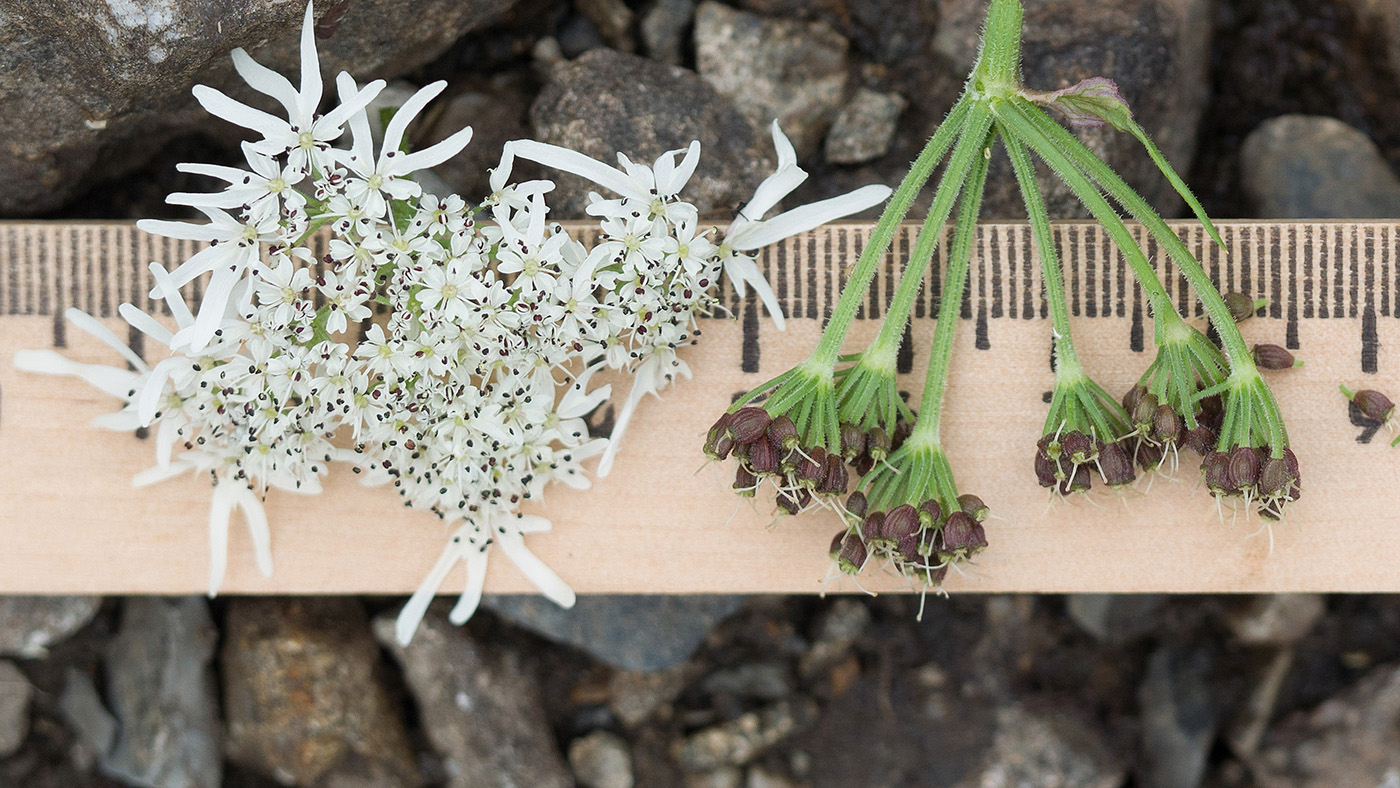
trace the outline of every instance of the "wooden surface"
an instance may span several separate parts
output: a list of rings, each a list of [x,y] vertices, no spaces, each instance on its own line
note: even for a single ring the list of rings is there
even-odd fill
[[[1339,381],[1400,393],[1397,254],[1400,226],[1393,223],[1222,224],[1232,254],[1215,252],[1184,224],[1181,231],[1218,280],[1272,300],[1265,316],[1244,323],[1245,338],[1294,346],[1305,367],[1272,378],[1303,468],[1304,494],[1287,521],[1273,525],[1273,549],[1257,518],[1218,516],[1214,500],[1197,486],[1197,459],[1187,454],[1175,480],[1160,477],[1128,494],[1051,504],[1032,478],[1031,459],[1051,382],[1048,333],[1025,225],[984,224],[955,356],[943,433],[961,489],[982,495],[997,517],[986,524],[991,546],[966,575],[949,578],[950,591],[1398,591],[1400,583],[1400,455],[1336,393]],[[104,317],[125,336],[115,306],[146,291],[142,268],[150,259],[172,265],[193,251],[189,245],[148,238],[129,225],[9,224],[0,232],[0,593],[200,593],[207,579],[207,482],[192,477],[135,490],[129,478],[154,462],[151,442],[89,427],[87,420],[114,409],[114,401],[79,382],[17,372],[8,363],[15,349],[63,346],[73,358],[113,364],[114,354],[55,318],[70,303]],[[777,332],[751,303],[728,298],[737,318],[706,320],[701,344],[686,355],[696,377],[642,404],[611,475],[583,493],[555,485],[537,511],[554,521],[555,532],[528,538],[532,548],[580,593],[812,592],[827,573],[826,545],[839,525],[832,516],[787,517],[771,528],[771,502],[761,499],[756,513],[729,491],[730,466],[700,468],[702,433],[734,395],[803,358],[815,341],[843,264],[855,259],[866,225],[839,225],[787,242],[763,259],[790,316],[787,332]],[[276,574],[266,579],[255,570],[245,528],[234,520],[225,593],[403,593],[415,587],[438,556],[446,534],[433,516],[404,509],[389,489],[360,487],[348,469],[336,467],[321,496],[269,495]],[[1115,394],[1127,388],[1151,360],[1151,325],[1119,259],[1091,225],[1063,224],[1056,227],[1067,263],[1078,344],[1089,372]],[[907,388],[917,397],[938,297],[930,286],[916,308]],[[871,336],[894,277],[882,275],[847,347]],[[503,556],[492,561],[488,591],[531,590]],[[864,586],[885,591],[903,587],[894,577],[872,577]],[[460,569],[442,589],[461,588]]]

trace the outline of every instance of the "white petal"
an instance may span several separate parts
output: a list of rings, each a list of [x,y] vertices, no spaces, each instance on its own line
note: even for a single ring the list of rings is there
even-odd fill
[[[748,225],[725,241],[733,248],[740,250],[754,250],[789,237],[808,231],[828,222],[853,214],[879,204],[887,199],[892,191],[888,186],[873,184],[855,190],[846,194],[798,207],[765,221]]]
[[[467,126],[445,139],[426,148],[407,154],[397,155],[389,170],[392,174],[401,175],[434,167],[457,155],[465,148],[472,138],[472,128]]]
[[[273,565],[270,547],[270,529],[263,504],[252,490],[240,485],[233,488],[233,500],[243,511],[253,545],[256,563],[261,573],[266,577],[271,577],[273,570]]]
[[[207,224],[199,225],[186,222],[163,220],[141,220],[137,222],[138,228],[147,233],[175,239],[208,242],[221,238],[224,234],[219,228]]]
[[[104,325],[86,313],[70,306],[64,313],[65,318],[76,327],[94,337],[118,352],[129,363],[138,370],[145,371],[147,366],[144,360]]]
[[[216,596],[225,574],[227,565],[229,521],[234,501],[227,488],[227,483],[215,484],[209,515],[210,569],[208,596],[212,598]]]
[[[187,345],[190,352],[195,353],[202,352],[212,339],[224,319],[232,291],[242,275],[242,271],[233,267],[224,267],[214,272],[210,280],[193,325],[178,331],[172,341],[176,345]]]
[[[302,116],[309,118],[316,110],[322,95],[323,87],[314,35],[314,20],[312,2],[307,2],[300,39],[301,75],[300,95],[298,105],[299,111],[294,112],[289,107],[289,113],[294,117],[294,122]]]
[[[12,362],[16,368],[26,371],[47,374],[73,376],[106,393],[126,401],[140,377],[136,372],[109,366],[76,362],[55,352],[47,350],[18,350]]]
[[[327,128],[339,128],[358,114],[361,117],[365,117],[364,109],[386,86],[385,80],[377,79],[357,89],[353,80],[345,71],[336,77],[341,104],[317,120],[315,128],[321,133]],[[348,84],[340,78],[348,79]],[[336,137],[325,137],[325,139],[333,139]]]
[[[514,156],[580,176],[621,195],[647,199],[646,195],[636,195],[631,181],[623,172],[570,149],[531,140],[517,140],[512,143]]]
[[[408,126],[429,102],[444,90],[447,82],[441,80],[429,84],[418,90],[394,112],[384,131],[381,159],[389,152],[399,150],[405,132]]]
[[[195,85],[192,91],[198,102],[210,113],[224,120],[255,131],[267,138],[279,137],[289,132],[288,124],[269,114],[232,99],[215,89],[202,85]]]
[[[171,479],[193,469],[190,463],[182,461],[176,461],[166,468],[155,466],[138,472],[132,479],[132,487],[144,487]]]
[[[118,308],[119,315],[131,326],[147,336],[163,344],[168,347],[173,334],[151,316],[129,303],[123,303]]]
[[[780,170],[789,166],[796,166],[797,160],[795,149],[780,127],[779,123],[776,119],[771,123],[770,131],[778,158],[777,168]]]
[[[698,165],[701,147],[699,140],[694,140],[689,146],[684,157],[678,166],[670,173],[669,177],[663,183],[660,171],[657,172],[658,190],[663,194],[676,194],[682,189],[692,176]]]
[[[156,454],[157,468],[169,468],[172,456],[174,444],[177,438],[177,425],[174,420],[162,420],[157,433],[156,444]],[[139,417],[132,420],[139,426]]]
[[[396,639],[400,645],[407,646],[410,642],[438,590],[455,563],[463,557],[463,549],[468,547],[466,534],[471,525],[463,525],[451,538],[437,561],[404,606],[396,620]]]
[[[100,415],[90,420],[89,425],[97,428],[120,432],[128,432],[133,431],[141,427],[139,420],[135,412],[127,409],[121,411]]]
[[[467,574],[466,585],[457,602],[450,611],[448,617],[450,622],[456,625],[461,625],[467,622],[479,607],[485,584],[487,564],[487,549],[473,546],[468,552],[465,558]]]
[[[169,272],[157,263],[152,262],[148,269],[156,283],[152,297],[160,297],[164,299],[180,327],[190,326],[193,322],[194,318],[183,298],[179,292],[179,286],[174,283],[173,278]],[[162,292],[158,295],[154,294],[155,289]],[[166,341],[167,347],[171,344]]]
[[[571,608],[576,600],[576,594],[568,585],[525,546],[522,533],[512,524],[506,526],[503,531],[498,529],[498,543],[502,550],[531,582],[549,599],[564,608]]]
[[[297,92],[290,82],[281,74],[258,63],[241,48],[235,48],[230,54],[235,68],[238,73],[250,87],[277,100],[286,110],[290,119],[295,123],[299,115]]]

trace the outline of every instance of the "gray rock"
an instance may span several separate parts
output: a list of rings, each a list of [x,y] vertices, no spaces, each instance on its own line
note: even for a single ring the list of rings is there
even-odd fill
[[[1334,118],[1300,115],[1287,115],[1267,120],[1247,136],[1241,150],[1241,171],[1245,190],[1256,205],[1258,216],[1265,218],[1380,218],[1400,216],[1400,182],[1381,156],[1375,144],[1365,134]]]
[[[679,664],[691,655],[716,623],[738,610],[746,597],[739,595],[651,596],[631,595],[581,596],[572,610],[564,610],[541,597],[530,595],[489,597],[483,605],[514,622],[549,638],[581,649],[604,662],[630,670],[658,670]]]
[[[1142,763],[1138,776],[1144,788],[1194,788],[1200,784],[1205,772],[1207,757],[1215,735],[1216,718],[1210,681],[1211,660],[1208,652],[1164,646],[1151,656],[1139,693],[1142,719]]]
[[[1272,720],[1284,682],[1293,664],[1293,651],[1289,648],[1277,648],[1266,658],[1248,667],[1245,677],[1249,687],[1248,694],[1233,712],[1226,731],[1226,738],[1233,752],[1242,759],[1250,759],[1255,753]]]
[[[812,723],[817,717],[818,710],[814,701],[804,698],[795,700],[785,700],[752,712],[746,713],[734,719],[699,731],[675,743],[672,749],[673,758],[684,771],[691,772],[707,772],[723,766],[739,766],[747,763],[769,748],[781,742]]]
[[[1151,632],[1157,624],[1165,599],[1161,594],[1074,594],[1066,596],[1066,609],[1072,621],[1083,631],[1102,642],[1112,644],[1123,644]]]
[[[538,684],[517,653],[488,643],[478,643],[463,629],[448,623],[443,605],[431,608],[407,649],[396,644],[393,616],[383,616],[374,622],[375,635],[401,665],[409,689],[417,701],[424,733],[445,762],[448,788],[510,788],[517,785],[535,788],[565,788],[573,783],[554,742],[544,715]]]
[[[511,75],[502,75],[476,84],[447,100],[442,111],[426,131],[425,144],[433,144],[468,126],[473,128],[472,141],[462,152],[432,170],[445,181],[452,190],[471,203],[477,203],[489,193],[489,170],[499,163],[503,147],[508,140],[530,137],[529,114],[529,92],[521,80]]]
[[[1392,786],[1400,772],[1400,698],[1400,667],[1392,665],[1374,669],[1349,689],[1311,711],[1295,714],[1282,721],[1267,736],[1259,755],[1253,762],[1257,784],[1280,788],[1329,788],[1333,786]]]
[[[107,699],[119,726],[112,748],[99,760],[104,771],[128,783],[149,788],[219,788],[223,766],[218,708],[210,665],[218,635],[210,618],[206,600],[196,597],[177,598],[133,597],[125,600],[120,628],[105,657]]]
[[[1266,594],[1232,600],[1233,604],[1227,615],[1227,621],[1232,633],[1239,642],[1249,645],[1286,645],[1295,643],[1308,635],[1326,611],[1326,602],[1321,594]]]
[[[746,776],[745,788],[794,788],[794,783],[785,776],[754,765],[749,769]]]
[[[1389,70],[1392,75],[1400,76],[1400,5],[1388,0],[1348,0],[1350,4],[1361,18],[1377,31],[1379,40],[1384,42],[1388,59]]]
[[[817,151],[820,140],[847,96],[849,42],[824,22],[807,23],[781,19],[769,19],[708,0],[700,4],[696,15],[695,32],[697,70],[720,93],[731,98],[742,113],[757,127],[765,128],[776,118],[801,157]]]
[[[903,61],[920,59],[926,55],[933,32],[938,26],[940,0],[739,0],[735,5],[763,15],[807,20],[818,19],[825,21],[850,40],[861,56],[875,63],[893,65]]]
[[[633,728],[649,720],[675,699],[697,674],[697,668],[687,662],[672,667],[654,671],[621,670],[614,673],[609,683],[609,708],[626,727]]]
[[[1019,788],[1023,786],[1055,786],[1059,788],[1115,788],[1125,782],[1125,771],[1094,732],[1077,724],[1063,714],[1040,716],[1020,706],[1008,706],[997,710],[995,732],[991,748],[983,755],[982,764],[957,784],[957,788]]]
[[[305,4],[278,0],[253,0],[231,7],[214,0],[92,3],[67,0],[41,3],[7,2],[0,9],[0,147],[0,178],[9,186],[0,196],[0,214],[17,215],[52,210],[101,179],[137,168],[174,136],[205,129],[232,134],[231,128],[214,128],[189,91],[196,82],[233,90],[237,98],[253,98],[234,74],[228,51],[244,46],[262,63],[285,73],[295,73],[299,56],[296,44]],[[360,80],[398,75],[432,60],[461,35],[496,18],[514,0],[387,0],[374,3],[351,3],[329,39],[321,41],[323,71],[330,75],[347,68]],[[271,101],[261,96],[257,106],[268,106]]]
[[[228,732],[227,757],[232,761],[288,784],[310,786],[338,774],[373,773],[382,786],[417,785],[418,777],[400,710],[382,683],[380,652],[360,602],[352,598],[264,599],[236,598],[229,602],[221,660]]]
[[[1049,0],[1026,4],[1023,84],[1037,90],[1057,90],[1093,76],[1107,76],[1117,83],[1139,122],[1179,173],[1188,171],[1195,154],[1197,128],[1209,96],[1207,72],[1213,16],[1209,0],[1104,0],[1087,4],[1077,0]],[[1185,207],[1136,140],[1107,126],[1078,132],[1078,136],[1154,206],[1170,213]],[[933,43],[937,51],[953,63],[959,74],[968,72],[973,64],[987,4],[984,0],[941,0],[942,17]],[[982,213],[984,218],[1025,218],[1019,190],[1003,153],[995,156]],[[1039,178],[1051,217],[1088,217],[1076,197],[1043,167]]]
[[[604,731],[596,731],[572,741],[569,746],[568,759],[576,780],[584,788],[632,788],[634,784],[631,757],[626,741],[614,734]]]
[[[724,693],[740,697],[771,701],[783,698],[791,694],[795,688],[789,667],[783,662],[759,662],[744,664],[718,671],[707,676],[700,684],[701,689],[710,694]]]
[[[11,661],[0,661],[0,758],[15,754],[23,744],[29,730],[29,707],[34,690],[25,675]]]
[[[831,603],[817,624],[810,649],[802,657],[799,664],[799,674],[806,679],[814,678],[841,660],[870,624],[871,615],[867,606],[854,599],[840,598]]]
[[[0,655],[33,658],[45,656],[48,648],[62,641],[92,620],[101,604],[101,598],[94,596],[0,596]],[[5,155],[0,149],[0,158]],[[0,195],[0,202],[6,198]]]
[[[70,667],[67,674],[63,691],[59,698],[59,711],[76,736],[74,759],[80,770],[87,771],[101,757],[105,756],[110,750],[117,734],[118,723],[104,705],[89,674]]]
[[[828,162],[836,164],[850,164],[866,162],[884,155],[888,150],[894,135],[899,117],[907,105],[907,100],[897,93],[883,93],[861,87],[837,115],[825,139],[824,156]]]
[[[744,772],[737,767],[727,766],[706,772],[686,774],[685,779],[685,788],[741,788],[744,784]]]
[[[574,5],[577,10],[588,18],[607,44],[614,49],[626,52],[635,52],[636,44],[633,29],[635,13],[621,0],[575,0]]]
[[[726,211],[748,199],[772,160],[771,146],[732,104],[692,71],[605,49],[588,52],[571,63],[557,67],[531,108],[531,119],[537,139],[567,147],[612,164],[618,152],[649,163],[666,150],[684,148],[697,138],[702,144],[701,162],[683,194],[703,212]],[[577,176],[549,173],[558,186],[551,196],[551,205],[557,218],[583,217],[589,191],[598,189]]]
[[[683,59],[686,42],[685,32],[693,23],[696,6],[695,0],[657,0],[645,13],[641,22],[641,34],[646,53],[652,59],[671,65],[680,65]]]

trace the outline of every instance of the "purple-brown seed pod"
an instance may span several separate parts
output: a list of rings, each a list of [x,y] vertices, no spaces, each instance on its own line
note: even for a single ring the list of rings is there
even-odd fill
[[[812,502],[812,495],[810,490],[805,488],[799,488],[795,493],[798,509],[801,510],[805,509]]]
[[[847,535],[843,540],[838,557],[838,564],[841,571],[847,574],[857,574],[865,563],[868,555],[866,547],[861,538],[855,535]]]
[[[1143,386],[1139,384],[1129,389],[1124,395],[1121,401],[1124,410],[1130,414],[1134,413],[1138,403],[1149,391]]]
[[[840,428],[842,455],[847,462],[853,462],[865,451],[866,435],[858,426],[850,423],[842,423]]]
[[[1175,443],[1179,440],[1182,426],[1180,416],[1168,405],[1164,404],[1159,406],[1154,414],[1152,430],[1152,437],[1160,443],[1167,444]]]
[[[1141,439],[1136,448],[1136,458],[1138,466],[1145,471],[1152,471],[1157,469],[1161,464],[1165,454],[1161,446]]]
[[[780,415],[767,424],[766,433],[769,440],[775,447],[788,451],[797,447],[799,440],[796,427],[792,420],[786,415]]]
[[[891,510],[885,517],[883,532],[887,539],[897,541],[906,536],[917,533],[919,529],[919,519],[917,510],[911,505],[905,504]]]
[[[1352,401],[1356,403],[1362,414],[1367,418],[1383,422],[1388,422],[1394,412],[1394,403],[1384,394],[1375,390],[1361,390],[1354,393]]]
[[[1235,449],[1229,454],[1228,475],[1233,488],[1242,491],[1253,487],[1258,481],[1261,467],[1261,463],[1258,455],[1252,447],[1240,446]]]
[[[1301,473],[1299,463],[1296,455],[1289,446],[1283,449],[1283,458],[1288,464],[1288,469],[1294,481],[1294,493],[1301,491]],[[1296,499],[1296,493],[1293,498]]]
[[[1091,477],[1088,465],[1078,465],[1059,485],[1059,490],[1061,494],[1067,495],[1073,492],[1082,491],[1087,491],[1091,489]]]
[[[828,454],[823,481],[817,486],[817,492],[828,495],[838,495],[846,493],[849,483],[849,472],[842,458],[836,454]]]
[[[867,434],[867,452],[871,459],[878,462],[887,457],[892,447],[891,437],[883,429],[876,427]]]
[[[777,506],[784,512],[790,515],[796,515],[802,508],[795,497],[789,491],[781,491],[777,493],[775,500]]]
[[[1233,493],[1236,489],[1231,481],[1229,472],[1230,458],[1228,454],[1218,451],[1212,451],[1205,456],[1202,462],[1202,472],[1206,486],[1214,494],[1221,493],[1228,494]]]
[[[759,440],[752,443],[749,448],[749,462],[754,473],[759,476],[773,475],[779,473],[779,459],[776,449],[766,440]]]
[[[958,502],[962,511],[971,517],[977,522],[982,522],[989,514],[989,508],[980,497],[974,494],[967,493],[958,496]]]
[[[825,473],[825,451],[818,447],[814,447],[798,458],[796,466],[796,475],[807,482],[815,484],[823,480]]]
[[[918,507],[921,526],[926,527],[931,527],[937,524],[942,516],[942,508],[937,500],[929,499],[922,502]]]
[[[857,459],[853,467],[857,474],[861,476],[867,475],[873,468],[875,464],[875,459],[868,454],[866,454]]]
[[[900,418],[897,422],[894,430],[891,436],[892,445],[892,450],[897,450],[913,432],[913,422]]]
[[[867,512],[868,508],[868,500],[866,496],[863,492],[858,491],[853,493],[847,498],[845,506],[848,512],[852,515],[858,518],[863,518]]]
[[[741,463],[736,469],[735,478],[733,485],[733,489],[742,497],[749,497],[755,494],[758,481],[751,469]]]
[[[771,421],[768,413],[761,408],[749,406],[741,409],[732,415],[730,427],[736,442],[746,444],[754,443],[763,436]]]
[[[712,443],[707,442],[706,451],[707,456],[717,460],[723,460],[727,458],[736,445],[732,436],[726,428],[723,432],[716,437]]]
[[[1255,316],[1256,312],[1254,299],[1240,292],[1233,291],[1225,294],[1223,298],[1228,309],[1235,322],[1241,322]]]
[[[1053,461],[1043,452],[1037,451],[1034,460],[1034,470],[1039,484],[1043,487],[1051,487],[1057,484],[1059,480],[1058,476],[1059,472],[1058,464]]]
[[[876,511],[866,515],[861,525],[861,537],[869,544],[874,545],[882,542],[885,538],[885,524],[886,516],[884,512]]]
[[[1182,436],[1181,445],[1194,451],[1203,457],[1212,450],[1215,442],[1215,433],[1203,424],[1185,431]]]
[[[1255,362],[1258,367],[1268,370],[1282,370],[1294,368],[1296,359],[1293,354],[1281,346],[1274,344],[1263,343],[1254,345],[1252,353]]]
[[[1135,473],[1132,461],[1125,449],[1116,443],[1106,445],[1100,452],[1099,465],[1104,482],[1111,487],[1120,487],[1131,483],[1135,477]]]
[[[1258,485],[1261,497],[1269,497],[1286,496],[1293,483],[1293,479],[1288,470],[1288,462],[1280,456],[1279,458],[1270,458],[1264,462],[1260,472]]]
[[[1224,406],[1222,398],[1217,394],[1200,399],[1199,404],[1201,411],[1197,418],[1199,423],[1209,428],[1218,435],[1224,420]]]
[[[1139,428],[1151,428],[1154,423],[1156,414],[1160,403],[1155,395],[1149,392],[1142,395],[1135,407],[1131,412],[1131,418],[1133,425]]]
[[[940,533],[941,544],[938,556],[941,561],[952,561],[970,557],[986,546],[985,533],[979,523],[969,515],[963,512],[954,512],[948,519]]]
[[[837,532],[833,537],[830,544],[829,555],[832,560],[836,560],[842,549],[844,540],[848,534],[844,529]]]
[[[1071,462],[1078,464],[1092,461],[1094,448],[1092,440],[1084,432],[1073,430],[1064,435],[1061,441],[1063,456],[1067,457]]]
[[[922,565],[922,557],[918,554],[919,540],[919,536],[916,532],[904,536],[897,540],[895,548],[899,556],[904,562],[917,565]]]

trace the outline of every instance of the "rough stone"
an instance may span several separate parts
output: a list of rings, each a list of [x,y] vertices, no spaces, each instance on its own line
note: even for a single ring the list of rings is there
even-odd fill
[[[660,670],[680,663],[690,656],[715,624],[737,610],[745,599],[739,595],[654,596],[620,595],[581,596],[573,609],[565,610],[538,596],[508,595],[488,598],[483,605],[514,622],[548,638],[574,646],[607,663],[630,670]]]
[[[575,0],[575,8],[590,20],[608,45],[614,49],[626,52],[634,52],[637,47],[633,30],[635,15],[623,0]]]
[[[776,118],[801,157],[812,154],[847,96],[849,42],[823,21],[809,23],[783,19],[770,19],[707,0],[698,7],[695,25],[696,60],[699,73],[722,94],[730,97],[755,126],[763,129]]]
[[[784,740],[813,722],[817,717],[817,705],[809,699],[782,701],[752,712],[746,713],[730,721],[703,729],[675,743],[672,755],[682,769],[688,772],[706,772],[725,765],[734,766],[744,765],[772,746]]]
[[[229,604],[221,659],[228,730],[228,759],[287,784],[312,785],[332,774],[370,771],[381,776],[380,785],[416,785],[417,773],[400,712],[382,683],[380,653],[360,602],[349,598],[309,598],[305,599],[234,599]]]
[[[818,19],[828,23],[851,41],[855,50],[866,59],[879,64],[893,64],[903,61],[920,59],[926,54],[933,32],[938,26],[939,0],[739,0],[736,5],[763,15],[806,20]]]
[[[0,656],[16,656],[24,658],[44,657],[48,648],[63,640],[93,619],[101,603],[101,598],[93,596],[0,596]],[[5,154],[0,144],[0,158]],[[0,118],[0,125],[6,122]],[[6,198],[0,195],[0,202]]]
[[[641,671],[623,670],[615,672],[609,683],[609,707],[622,723],[629,728],[635,727],[650,719],[676,698],[696,674],[696,669],[689,662],[656,671]]]
[[[1205,773],[1208,754],[1215,735],[1216,717],[1209,678],[1211,663],[1209,653],[1203,650],[1163,646],[1151,656],[1139,691],[1142,731],[1142,764],[1137,775],[1144,788],[1197,788]]]
[[[870,624],[871,616],[869,609],[862,603],[853,599],[842,598],[834,601],[817,624],[811,648],[802,657],[799,664],[799,674],[805,678],[813,678],[839,661],[854,644]]]
[[[1400,179],[1391,171],[1375,145],[1365,134],[1336,119],[1318,116],[1286,115],[1267,120],[1247,136],[1241,150],[1241,171],[1245,189],[1262,218],[1383,218],[1400,216]]]
[[[1040,716],[1021,706],[1006,706],[996,712],[996,728],[991,748],[984,755],[982,765],[957,784],[957,788],[1018,788],[1022,786],[1056,786],[1060,788],[1116,788],[1124,783],[1125,771],[1094,733],[1060,714]]]
[[[706,677],[700,684],[701,689],[712,695],[722,693],[740,697],[771,701],[783,698],[792,693],[794,688],[790,670],[786,663],[778,662],[756,662],[743,664],[715,672]]]
[[[214,129],[191,95],[190,86],[200,83],[231,90],[238,99],[254,97],[235,76],[228,52],[243,46],[259,61],[287,74],[298,67],[298,37],[304,4],[279,0],[250,0],[233,8],[214,0],[91,3],[66,0],[62,2],[6,3],[0,14],[0,173],[7,187],[0,196],[0,215],[23,215],[52,210],[101,179],[136,168],[175,136],[205,130],[232,134],[230,128]],[[465,32],[495,19],[513,0],[389,0],[373,3],[351,3],[327,40],[320,41],[323,73],[350,70],[359,80],[395,76],[432,60]],[[272,107],[262,96],[256,105]]]
[[[444,607],[438,605],[429,610],[408,648],[397,645],[392,615],[375,620],[374,633],[400,664],[409,689],[417,701],[423,729],[430,743],[445,760],[448,788],[509,788],[520,785],[535,788],[566,788],[573,783],[552,738],[543,710],[539,686],[516,652],[473,640],[465,630],[448,623]]]
[[[596,731],[570,742],[568,760],[577,781],[584,788],[632,788],[634,784],[631,756],[625,740],[614,734],[604,731]]]
[[[1400,76],[1400,5],[1390,0],[1350,0],[1350,4],[1366,22],[1370,23],[1385,43],[1389,69],[1393,75]]]
[[[221,785],[223,764],[219,715],[211,663],[218,635],[210,618],[207,601],[198,597],[173,598],[135,597],[125,600],[119,632],[110,644],[105,659],[107,698],[119,728],[111,749],[100,760],[103,771],[132,784],[154,788],[217,788]]]
[[[824,156],[828,162],[835,164],[850,164],[866,162],[884,155],[888,150],[896,129],[899,117],[907,105],[907,100],[897,93],[878,92],[862,87],[837,114],[825,140]]]
[[[701,162],[683,194],[703,212],[727,211],[747,200],[773,158],[765,135],[761,137],[733,104],[692,71],[601,48],[587,53],[571,63],[557,67],[530,111],[536,139],[570,148],[607,162],[615,162],[618,152],[649,163],[666,150],[686,148],[692,140],[701,140]],[[598,189],[575,175],[549,173],[557,185],[550,202],[555,216],[562,218],[583,217],[589,191]]]
[[[737,767],[726,766],[708,772],[692,773],[685,776],[685,788],[741,788],[744,784],[744,772]]]
[[[1296,643],[1309,634],[1326,611],[1326,601],[1321,594],[1296,593],[1260,595],[1239,599],[1228,613],[1227,620],[1233,634],[1239,642],[1249,645],[1284,645]]]
[[[680,65],[683,61],[686,42],[685,32],[693,23],[696,6],[696,0],[657,0],[645,13],[641,22],[641,34],[646,53],[653,59],[671,65]]]
[[[1179,173],[1187,172],[1195,155],[1197,128],[1209,96],[1207,73],[1213,16],[1209,0],[1104,0],[1087,4],[1076,0],[1049,0],[1027,4],[1024,28],[1024,85],[1037,90],[1056,90],[1094,76],[1107,76],[1117,83],[1138,121]],[[1185,208],[1135,138],[1106,126],[1076,134],[1155,207],[1170,213]],[[968,72],[974,62],[987,5],[986,0],[941,0],[941,19],[933,44],[960,75]],[[1024,218],[1019,189],[1003,154],[996,154],[982,211],[983,218]],[[1053,218],[1088,217],[1076,198],[1046,169],[1040,168],[1040,180],[1050,214]]]
[[[11,661],[0,661],[0,757],[12,755],[22,746],[29,730],[29,708],[34,689],[25,676]]]
[[[1392,786],[1400,773],[1400,715],[1400,667],[1390,665],[1374,669],[1348,690],[1326,701],[1312,711],[1297,713],[1280,722],[1267,736],[1259,755],[1253,762],[1257,784],[1289,788],[1321,788],[1333,786]]]
[[[508,140],[530,137],[529,114],[529,92],[518,75],[506,74],[473,85],[447,100],[441,113],[426,132],[425,144],[433,144],[469,125],[473,130],[472,141],[462,152],[432,170],[445,181],[452,190],[473,204],[489,194],[489,170],[499,163],[504,145]]]
[[[1294,663],[1292,648],[1277,648],[1266,658],[1246,668],[1245,678],[1249,687],[1247,695],[1235,709],[1227,727],[1226,738],[1233,752],[1240,758],[1249,759],[1255,754],[1272,720],[1284,682]]]
[[[1154,594],[1074,594],[1066,597],[1066,609],[1071,619],[1080,629],[1101,642],[1112,644],[1123,644],[1149,633],[1154,629],[1165,600],[1163,596]]]
[[[103,704],[90,675],[69,667],[63,691],[59,698],[58,708],[65,721],[76,736],[73,755],[78,768],[84,771],[89,770],[99,757],[104,756],[109,752],[117,734],[118,723]]]

